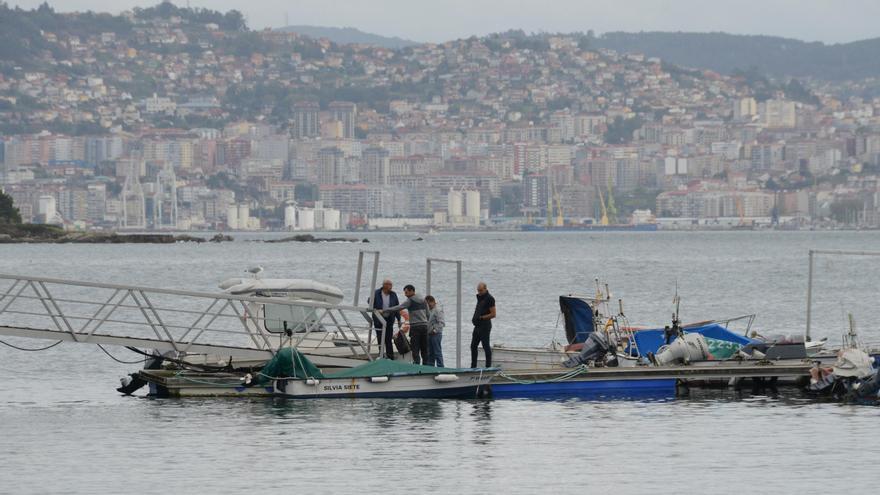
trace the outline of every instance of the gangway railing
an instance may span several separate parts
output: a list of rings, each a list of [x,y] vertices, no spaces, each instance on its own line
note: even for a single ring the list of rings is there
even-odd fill
[[[48,339],[84,343],[120,345],[171,351],[183,354],[207,354],[245,359],[268,359],[280,347],[291,345],[310,355],[324,355],[331,359],[373,359],[364,339],[370,339],[373,313],[372,308],[289,299],[282,297],[243,296],[230,294],[177,290],[5,274],[0,274],[0,335]],[[270,313],[292,317],[266,316]]]
[[[812,300],[815,257],[818,255],[841,256],[872,257],[880,257],[880,251],[835,250],[810,249],[808,253],[809,257],[808,274],[808,282],[806,296],[806,316],[805,339],[809,343],[811,340],[812,312]]]

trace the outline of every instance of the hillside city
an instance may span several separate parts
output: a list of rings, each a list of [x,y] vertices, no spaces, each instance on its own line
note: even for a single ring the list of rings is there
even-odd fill
[[[880,98],[854,96],[850,89],[860,81],[827,82],[767,77],[747,68],[729,74],[670,64],[660,58],[594,47],[592,33],[528,34],[518,31],[393,49],[361,44],[339,44],[279,30],[249,30],[241,13],[182,8],[166,3],[120,14],[57,13],[47,4],[31,11],[0,5],[0,154],[0,188],[11,197],[23,220],[83,230],[313,230],[429,228],[557,228],[585,226],[658,226],[664,228],[880,228]]]

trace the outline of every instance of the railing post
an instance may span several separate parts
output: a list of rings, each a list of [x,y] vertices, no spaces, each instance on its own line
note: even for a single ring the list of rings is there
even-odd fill
[[[379,260],[380,255],[379,251],[373,251],[374,256],[372,273],[371,284],[369,288],[370,299],[371,299],[376,288],[378,272]],[[357,306],[357,304],[354,305]]]
[[[457,355],[456,364],[457,369],[462,367],[461,362],[462,332],[462,261],[457,261],[457,292],[456,296],[457,300],[457,315],[456,338]]]
[[[808,279],[807,296],[806,319],[805,342],[811,342],[811,313],[812,291],[813,281],[814,259],[814,250],[810,249],[809,252],[809,260]]]
[[[353,305],[356,306],[359,304],[359,295],[361,286],[362,276],[363,263],[364,251],[360,251],[358,255],[357,269],[356,276],[356,282],[354,292],[353,301]]]
[[[432,266],[430,257],[426,261],[426,281],[425,294],[430,296],[431,292],[431,280],[432,282],[431,272]]]

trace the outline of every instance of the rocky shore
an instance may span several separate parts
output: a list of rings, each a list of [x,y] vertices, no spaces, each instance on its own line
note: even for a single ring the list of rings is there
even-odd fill
[[[354,238],[333,237],[331,238],[319,238],[309,234],[301,234],[293,236],[277,239],[271,239],[263,241],[269,243],[302,242],[318,243],[323,242],[350,242],[354,243],[359,242],[370,242],[366,239],[361,240]]]
[[[70,232],[54,226],[35,224],[0,224],[0,243],[51,243],[60,244],[71,243],[94,244],[120,244],[125,243],[170,244],[180,242],[193,242],[197,243],[210,242],[220,242],[233,241],[232,237],[222,234],[218,234],[209,239],[183,234],[178,235],[154,233],[134,234],[111,232]]]

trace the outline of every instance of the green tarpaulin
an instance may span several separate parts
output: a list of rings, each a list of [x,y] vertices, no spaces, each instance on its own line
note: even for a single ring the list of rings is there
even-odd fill
[[[297,350],[289,347],[280,349],[271,360],[266,363],[262,369],[260,375],[259,383],[265,383],[270,381],[275,378],[325,378],[320,369]]]
[[[729,359],[743,346],[738,343],[722,340],[709,337],[705,337],[710,354],[716,359]]]
[[[392,376],[422,374],[429,374],[452,373],[466,370],[418,365],[406,362],[383,359],[375,360],[353,368],[343,370],[338,372],[325,374],[300,352],[292,348],[284,348],[279,350],[273,358],[266,363],[260,374],[260,382],[265,383],[275,378],[297,378],[301,379],[310,378],[362,378],[380,376]]]
[[[426,374],[452,373],[463,370],[420,365],[404,362],[385,359],[378,359],[371,362],[352,368],[325,375],[328,378],[348,378],[403,375]]]

